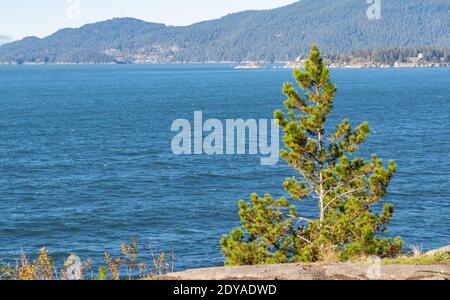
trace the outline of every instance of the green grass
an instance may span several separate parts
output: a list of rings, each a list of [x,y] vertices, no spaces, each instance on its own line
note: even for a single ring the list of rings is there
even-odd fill
[[[443,264],[450,265],[450,252],[443,252],[437,254],[433,256],[402,256],[397,258],[391,259],[387,259],[383,260],[383,264],[390,265],[400,264],[407,265],[441,265]]]

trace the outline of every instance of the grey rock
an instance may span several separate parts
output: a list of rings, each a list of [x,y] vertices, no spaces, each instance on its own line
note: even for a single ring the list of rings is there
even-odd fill
[[[157,279],[166,280],[450,280],[450,266],[442,265],[431,265],[427,266],[405,265],[349,264],[331,264],[327,265],[317,264],[284,264],[282,265],[275,265],[253,266],[212,268],[193,270],[177,273],[169,274]]]

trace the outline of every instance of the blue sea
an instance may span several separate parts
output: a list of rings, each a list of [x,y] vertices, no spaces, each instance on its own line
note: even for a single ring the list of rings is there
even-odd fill
[[[295,174],[281,161],[275,166],[261,166],[259,156],[240,155],[232,156],[178,156],[171,153],[171,141],[175,134],[171,129],[172,122],[179,118],[193,120],[194,111],[203,111],[204,119],[272,118],[273,111],[283,106],[282,83],[291,80],[292,71],[283,69],[237,70],[227,65],[156,65],[152,66],[113,65],[109,66],[0,66],[0,263],[14,263],[22,251],[30,255],[36,254],[40,247],[46,246],[54,257],[62,258],[72,253],[101,262],[104,250],[120,254],[120,244],[137,236],[142,254],[148,255],[150,246],[155,252],[175,250],[175,269],[180,270],[196,267],[221,266],[223,262],[219,244],[220,237],[239,224],[237,202],[255,192],[262,194],[270,191],[275,196],[283,196],[282,181]],[[425,250],[450,244],[450,69],[332,69],[332,77],[338,87],[334,113],[330,120],[330,128],[343,118],[349,118],[353,124],[366,120],[371,123],[372,135],[359,153],[366,158],[375,153],[386,160],[393,159],[398,163],[398,172],[384,201],[396,204],[396,212],[388,235],[404,237],[406,245],[417,244]],[[316,203],[299,203],[305,215],[314,216]]]

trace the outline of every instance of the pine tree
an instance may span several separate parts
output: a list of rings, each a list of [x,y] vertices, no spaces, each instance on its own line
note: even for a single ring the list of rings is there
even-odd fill
[[[374,205],[381,201],[396,170],[396,164],[391,160],[386,168],[376,154],[368,161],[353,155],[371,133],[367,121],[352,129],[349,120],[343,120],[330,135],[326,135],[326,121],[332,111],[336,87],[330,80],[330,75],[317,46],[313,45],[305,65],[305,70],[294,70],[294,76],[303,93],[299,93],[291,83],[286,83],[282,89],[287,98],[284,104],[288,112],[275,111],[275,117],[284,132],[285,150],[281,151],[282,158],[294,169],[298,172],[298,177],[288,178],[283,185],[290,198],[273,199],[269,194],[262,198],[255,194],[251,196],[250,202],[241,201],[239,205],[242,227],[232,231],[230,235],[223,237],[221,242],[227,265],[244,265],[298,262],[314,262],[328,260],[338,260],[342,261],[375,255],[385,258],[397,255],[401,249],[403,244],[400,238],[382,238],[381,234],[386,232],[394,211],[393,205],[385,204],[380,213],[374,212]],[[302,217],[294,202],[316,201],[319,207],[317,219],[312,220]]]

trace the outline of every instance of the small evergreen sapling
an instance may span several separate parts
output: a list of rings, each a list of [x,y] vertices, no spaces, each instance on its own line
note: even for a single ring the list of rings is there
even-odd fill
[[[329,70],[325,65],[317,46],[313,45],[305,65],[305,70],[294,70],[294,76],[303,93],[298,93],[291,83],[284,84],[283,91],[287,98],[285,105],[287,112],[276,111],[275,116],[284,132],[285,149],[281,153],[282,157],[300,176],[285,180],[284,187],[289,194],[290,198],[273,199],[269,194],[263,197],[253,194],[249,202],[241,201],[239,205],[242,227],[232,231],[230,235],[222,237],[221,242],[227,265],[245,265],[336,260],[342,261],[376,255],[382,257],[393,257],[401,251],[403,244],[400,238],[383,238],[379,236],[386,232],[394,211],[393,205],[385,204],[380,214],[373,211],[373,205],[381,201],[396,170],[396,164],[391,160],[386,168],[383,163],[375,154],[369,162],[353,155],[370,134],[369,124],[365,121],[353,130],[348,120],[342,121],[331,134],[327,136],[326,121],[332,110],[336,87],[330,80]],[[316,201],[319,207],[319,214],[317,219],[312,220],[302,217],[293,202]]]

